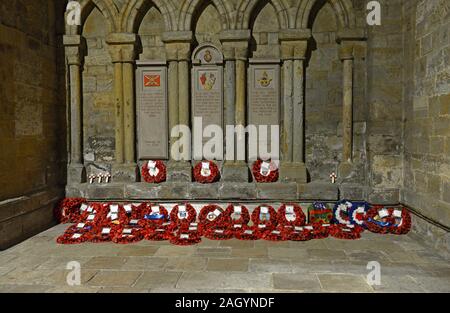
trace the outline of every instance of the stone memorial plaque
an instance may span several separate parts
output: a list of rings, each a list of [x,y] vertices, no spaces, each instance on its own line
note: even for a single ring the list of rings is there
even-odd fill
[[[249,100],[248,107],[248,124],[258,126],[258,136],[259,134],[259,125],[267,125],[267,138],[263,138],[260,144],[266,146],[265,152],[271,152],[270,127],[272,125],[280,125],[280,60],[260,60],[250,59],[248,79],[248,96]],[[258,156],[260,156],[260,146],[258,152]]]
[[[223,69],[222,65],[223,59],[221,53],[213,46],[207,45],[205,46],[200,46],[193,54],[192,88],[192,116],[193,134],[194,138],[200,138],[200,135],[196,133],[201,129],[202,133],[205,128],[210,125],[217,125],[223,128]],[[193,159],[200,160],[204,157],[194,148]],[[211,139],[206,137],[202,139],[203,145]],[[198,125],[199,121],[195,118],[202,118],[202,126]],[[224,159],[222,155],[219,159]]]
[[[168,159],[168,116],[167,93],[167,70],[166,66],[161,66],[161,62],[138,62],[136,89],[137,93],[137,127],[138,155],[140,160],[155,159]]]

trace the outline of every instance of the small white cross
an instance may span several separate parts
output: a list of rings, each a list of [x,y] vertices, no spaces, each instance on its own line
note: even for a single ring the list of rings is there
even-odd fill
[[[332,172],[330,175],[330,177],[332,184],[335,184],[336,182],[337,176],[335,172]]]
[[[93,184],[96,177],[96,175],[95,174],[91,174],[89,177],[89,183],[92,184]]]

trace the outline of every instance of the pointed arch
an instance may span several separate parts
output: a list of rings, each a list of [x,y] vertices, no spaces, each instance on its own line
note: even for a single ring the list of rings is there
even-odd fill
[[[205,4],[205,0],[184,0],[180,7],[178,30],[192,30],[192,18],[195,13],[201,6]],[[232,9],[229,1],[221,0],[210,0],[215,7],[219,13],[223,31],[230,28],[231,20],[231,15]]]
[[[147,13],[141,11],[145,9],[147,5],[154,5],[162,15],[163,17],[166,31],[170,31],[176,29],[175,15],[175,10],[172,2],[167,0],[130,0],[127,4],[122,11],[120,17],[120,30],[124,32],[132,33],[136,31],[137,23],[139,22],[139,18],[144,16]]]
[[[272,4],[275,9],[278,18],[278,22],[281,29],[288,28],[289,24],[289,16],[287,8],[282,0],[242,0],[238,8],[237,16],[236,21],[236,29],[247,29],[250,27],[250,23],[253,13],[258,6],[262,4],[266,4],[268,1]]]
[[[314,13],[313,13],[315,8],[319,7],[321,8],[326,2],[330,3],[333,8],[335,14],[338,22],[339,29],[355,28],[356,24],[356,20],[352,3],[350,0],[305,0],[300,2],[297,13],[295,27],[305,29],[310,28],[313,21],[311,20]]]
[[[66,34],[73,35],[80,35],[86,20],[94,8],[97,8],[105,18],[108,25],[108,31],[113,32],[117,31],[118,27],[117,22],[119,14],[118,9],[112,0],[80,0],[81,12],[81,26],[66,26]]]

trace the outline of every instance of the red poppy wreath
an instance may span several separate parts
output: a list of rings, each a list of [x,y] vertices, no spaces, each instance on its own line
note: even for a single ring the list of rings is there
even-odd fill
[[[175,205],[171,211],[170,214],[170,221],[174,224],[178,226],[182,224],[188,223],[188,224],[192,223],[196,221],[196,211],[194,207],[190,204],[188,203],[184,203],[186,204]]]
[[[411,217],[409,212],[404,208],[397,208],[378,206],[374,206],[368,210],[367,215],[367,219],[365,224],[368,230],[374,233],[384,234],[388,234],[388,233],[400,235],[402,234],[406,234],[410,231],[411,227]]]
[[[229,204],[225,211],[225,215],[229,217],[233,226],[238,225],[242,226],[243,225],[247,225],[250,220],[250,215],[248,210],[246,206],[240,205]]]
[[[87,200],[83,198],[65,198],[56,206],[54,211],[54,215],[57,221],[63,224],[66,223],[72,223],[77,221],[80,214],[80,209],[83,204],[86,206]]]
[[[196,182],[205,184],[209,183],[213,183],[219,180],[220,176],[219,170],[217,165],[214,162],[210,161],[201,161],[203,162],[199,162],[194,168],[193,171],[193,175]]]
[[[261,183],[265,183],[276,182],[278,179],[279,175],[279,171],[277,165],[272,161],[263,161],[259,159],[253,163],[252,169],[252,173],[254,178],[256,182]]]
[[[166,168],[165,164],[161,161],[160,160],[154,161],[150,160],[150,161],[144,163],[142,167],[141,174],[144,181],[148,183],[160,183],[165,181],[166,179]]]
[[[199,217],[199,222],[205,229],[213,227],[224,228],[228,228],[231,224],[231,217],[225,213],[225,211],[219,206],[214,204],[210,204],[203,207],[200,212]]]
[[[299,205],[295,204],[282,204],[278,210],[277,217],[277,224],[280,225],[301,226],[305,224],[306,218],[305,214],[304,214],[302,209]]]
[[[253,210],[251,218],[253,225],[257,226],[260,230],[274,229],[277,225],[277,218],[278,220],[277,214],[275,210],[272,206],[266,205],[260,205]]]
[[[329,232],[332,237],[334,237],[340,239],[354,240],[359,239],[361,238],[361,234],[364,230],[361,226],[355,225],[334,224],[330,226]]]

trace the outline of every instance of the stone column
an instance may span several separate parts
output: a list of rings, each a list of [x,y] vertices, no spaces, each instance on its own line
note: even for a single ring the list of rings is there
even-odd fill
[[[246,101],[247,79],[248,42],[251,36],[250,30],[228,30],[222,32],[220,38],[222,43],[225,60],[225,91],[224,95],[225,115],[225,125],[241,126],[246,127]],[[241,182],[249,182],[249,169],[245,160],[238,160],[237,149],[237,144],[238,136],[235,136],[235,143],[233,160],[226,160],[222,170],[222,178],[224,181]],[[244,149],[248,148],[244,138]]]
[[[190,125],[190,105],[189,107],[190,99],[190,67],[189,69],[191,50],[190,43],[186,43],[184,44],[179,44],[178,55],[178,94],[179,120],[179,124],[189,127]],[[189,156],[186,161],[191,161],[191,145],[185,148],[189,151]]]
[[[354,58],[353,53],[353,45],[344,42],[341,45],[339,52],[339,57],[343,63],[343,115],[342,119],[343,135],[343,146],[342,161],[339,167],[339,176],[343,177],[348,176],[351,171],[353,158],[352,154],[353,144],[353,62]]]
[[[116,159],[112,169],[112,180],[115,182],[136,182],[138,177],[138,170],[136,161],[135,118],[135,92],[134,88],[135,72],[135,47],[137,39],[136,34],[122,33],[113,33],[107,36],[107,41],[114,65],[114,85],[116,126],[115,130],[116,154]]]
[[[285,30],[280,33],[281,47],[281,54],[283,61],[283,118],[283,122],[281,143],[282,158],[280,166],[280,180],[301,183],[307,183],[307,171],[305,163],[305,156],[304,142],[305,138],[304,127],[304,62],[306,55],[308,40],[310,37],[310,32],[301,30]]]
[[[163,33],[162,39],[165,44],[166,52],[166,58],[168,62],[168,93],[169,115],[169,134],[171,134],[172,129],[179,125],[183,125],[190,126],[190,69],[189,65],[191,49],[191,44],[193,40],[193,36],[191,31],[176,31],[174,32],[167,32]],[[172,149],[179,138],[170,136],[170,160],[168,163],[167,181],[188,182],[192,182],[192,169],[190,160],[179,160],[180,156],[178,152]],[[184,147],[190,151],[191,147]]]
[[[83,54],[84,48],[83,50],[84,43],[82,37],[77,35],[65,35],[63,39],[69,74],[70,96],[70,102],[68,126],[70,130],[70,152],[67,176],[68,184],[82,183],[86,181],[86,172],[83,164],[82,135],[82,95],[81,72],[81,68],[84,56]]]

